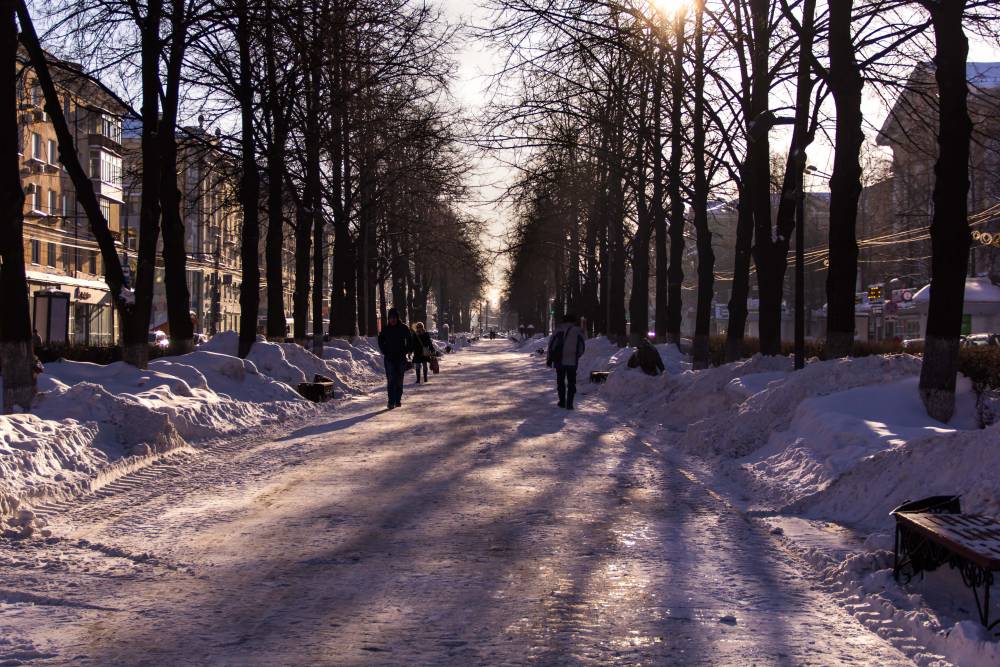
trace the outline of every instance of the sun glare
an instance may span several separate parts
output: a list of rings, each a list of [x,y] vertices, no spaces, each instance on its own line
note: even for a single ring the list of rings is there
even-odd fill
[[[680,13],[685,12],[690,8],[691,0],[653,0],[653,3],[658,10],[669,15],[674,15]]]

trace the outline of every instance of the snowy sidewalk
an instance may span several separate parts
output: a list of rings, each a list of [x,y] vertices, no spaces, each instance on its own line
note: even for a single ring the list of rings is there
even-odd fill
[[[176,458],[116,484],[115,490],[51,520],[52,540],[0,544],[0,661],[90,665],[625,664],[910,664],[907,658],[865,628],[816,587],[776,541],[647,446],[588,397],[575,414],[555,409],[548,373],[500,340],[449,356],[429,385],[415,388],[409,374],[402,409],[386,412],[381,394],[353,403],[279,439],[245,447],[238,443]]]

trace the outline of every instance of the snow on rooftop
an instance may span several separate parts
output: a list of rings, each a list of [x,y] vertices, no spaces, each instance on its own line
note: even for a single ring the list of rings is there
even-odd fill
[[[987,277],[975,277],[966,279],[965,293],[964,297],[965,303],[1000,303],[1000,286],[993,284]],[[916,292],[913,298],[914,302],[929,302],[930,294],[930,285],[927,285]]]

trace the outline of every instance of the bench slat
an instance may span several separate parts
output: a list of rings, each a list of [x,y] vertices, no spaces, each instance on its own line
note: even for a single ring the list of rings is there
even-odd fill
[[[980,515],[960,514],[898,513],[895,516],[897,522],[944,546],[971,562],[987,570],[1000,571],[1000,522],[990,517]]]

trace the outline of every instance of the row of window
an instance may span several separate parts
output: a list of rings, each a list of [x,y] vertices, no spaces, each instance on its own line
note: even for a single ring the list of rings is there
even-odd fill
[[[123,173],[122,159],[105,151],[92,151],[90,158],[90,177],[120,188],[122,187]],[[32,133],[32,152],[31,157],[41,162],[57,167],[59,162],[57,144],[53,139],[45,140],[39,133]]]
[[[62,269],[68,272],[73,270],[98,275],[101,264],[98,251],[62,245],[54,242],[46,242],[43,247],[42,240],[32,238],[29,242],[31,264],[55,268],[61,265]]]

